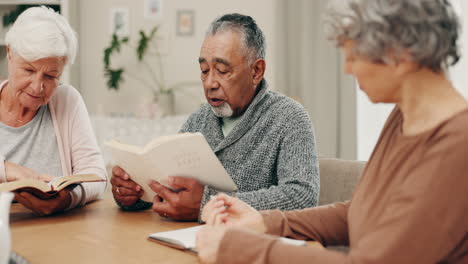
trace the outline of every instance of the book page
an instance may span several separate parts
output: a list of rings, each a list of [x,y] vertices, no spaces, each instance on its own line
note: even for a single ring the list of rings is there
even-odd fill
[[[75,175],[71,175],[60,177],[58,177],[49,182],[49,186],[51,186],[51,189],[54,190],[59,191],[72,184],[86,182],[91,182],[106,181],[99,176],[95,174],[77,174]]]
[[[220,191],[236,191],[237,187],[223,166],[214,153],[201,133],[195,133],[188,137],[181,137],[176,140],[160,143],[160,145],[144,154],[145,160],[157,167],[162,178],[157,180],[164,180],[169,176],[180,176],[195,179],[203,185],[208,185]]]
[[[200,135],[197,135],[202,133],[180,133],[178,134],[163,136],[159,137],[153,140],[144,147],[143,152],[145,152],[145,153],[158,146],[166,142],[180,140],[178,139],[187,138],[196,137]]]
[[[149,161],[145,160],[143,156],[137,153],[131,152],[118,148],[111,148],[112,158],[116,164],[125,170],[133,181],[134,181],[144,189],[144,193],[141,199],[148,202],[152,202],[155,194],[148,185],[148,181],[151,180],[161,181],[162,177],[158,171],[156,167],[154,162]]]
[[[142,154],[144,151],[144,149],[140,147],[133,145],[126,144],[114,139],[103,143],[107,146],[114,149],[119,149],[123,151],[130,152],[137,154]]]
[[[202,225],[189,228],[181,229],[170,231],[155,233],[149,235],[149,238],[162,241],[168,243],[182,246],[183,248],[188,249],[195,251],[196,237],[197,232],[204,226]]]
[[[155,194],[148,185],[148,180],[154,180],[159,182],[167,187],[172,188],[167,183],[167,176],[179,176],[195,179],[203,185],[209,185],[221,191],[236,191],[237,187],[216,156],[201,133],[183,133],[175,135],[163,137],[153,141],[146,146],[143,152],[136,152],[129,148],[123,148],[107,144],[110,148],[114,162],[126,171],[130,176],[130,178],[142,187],[144,191],[142,200],[150,202],[153,200]]]
[[[22,180],[21,180],[10,182],[0,184],[0,192],[14,191],[21,190],[28,190],[32,188],[33,188],[45,193],[49,191],[51,191],[50,186],[45,182],[37,180],[31,179],[24,179]]]

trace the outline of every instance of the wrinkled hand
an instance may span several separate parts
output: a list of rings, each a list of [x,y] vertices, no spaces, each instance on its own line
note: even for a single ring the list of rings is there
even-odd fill
[[[54,179],[55,177],[50,175],[42,174],[39,173],[29,168],[25,167],[22,166],[15,163],[7,162],[5,162],[5,170],[7,182],[15,181],[25,179],[33,179],[40,180],[46,182],[48,182]]]
[[[225,225],[228,227],[241,227],[262,233],[266,232],[266,227],[262,215],[256,210],[244,202],[236,198],[221,193],[217,195],[206,204],[202,212],[202,220],[206,222],[207,225]]]
[[[198,256],[201,262],[205,264],[212,264],[216,263],[217,258],[220,245],[223,237],[227,229],[226,227],[222,226],[205,226],[197,233],[196,240],[196,247],[198,252]]]
[[[176,177],[168,177],[168,183],[175,191],[168,188],[155,181],[150,181],[149,184],[150,188],[157,193],[153,200],[153,211],[164,217],[169,217],[176,220],[189,221],[197,220],[199,215],[202,197],[203,195],[204,187],[196,181],[197,180],[181,177]]]
[[[41,216],[49,215],[57,212],[61,212],[71,205],[71,195],[69,189],[63,189],[50,199],[44,200],[41,199],[28,192],[23,192],[15,193],[15,200],[22,204],[27,208],[33,211],[37,214]]]
[[[119,166],[114,166],[112,170],[112,176],[110,182],[112,186],[112,191],[115,201],[120,204],[126,206],[130,206],[136,203],[143,195],[144,191],[141,186],[140,186],[132,180],[131,180],[129,175]]]

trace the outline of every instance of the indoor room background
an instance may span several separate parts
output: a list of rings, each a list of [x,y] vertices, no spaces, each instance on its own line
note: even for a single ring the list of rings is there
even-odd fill
[[[48,0],[41,1],[0,0],[0,15],[9,14],[23,4],[50,4],[58,6],[78,33],[80,47],[77,61],[63,76],[62,81],[73,85],[84,97],[99,141],[107,158],[104,142],[114,137],[121,138],[129,143],[144,144],[155,136],[175,133],[188,115],[204,103],[203,89],[201,85],[198,61],[199,50],[210,22],[222,14],[236,12],[252,16],[265,34],[267,43],[267,64],[266,77],[271,89],[284,93],[302,103],[309,113],[315,129],[319,155],[327,157],[368,160],[387,115],[393,106],[387,105],[372,105],[353,80],[342,73],[342,58],[339,50],[327,41],[322,22],[328,0],[239,0],[235,1],[217,0]],[[123,69],[123,82],[118,82],[118,89],[110,87],[104,61],[105,49],[111,47],[112,35],[116,31],[119,39],[128,38],[128,42],[121,44],[119,53],[115,51],[109,56],[111,69]],[[456,87],[466,96],[468,92],[466,76],[467,60],[463,56],[461,62],[449,73]],[[4,37],[7,26],[2,25],[0,33],[0,79],[7,78]],[[141,62],[136,53],[142,30],[147,38],[154,28],[158,28],[148,43],[148,49]],[[462,17],[468,15],[468,2],[459,0],[451,0]],[[468,36],[464,33],[461,38],[463,55],[468,48]],[[467,28],[468,22],[463,20],[463,27]]]

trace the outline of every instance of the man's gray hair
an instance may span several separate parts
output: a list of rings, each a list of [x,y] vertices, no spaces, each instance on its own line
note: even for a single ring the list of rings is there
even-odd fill
[[[67,63],[73,64],[76,56],[78,45],[76,34],[71,27],[66,19],[61,15],[46,7],[43,6],[39,7],[33,7],[26,10],[19,16],[11,28],[6,34],[5,41],[12,51],[28,61],[35,61],[43,58],[52,57],[67,57]]]
[[[377,62],[393,63],[406,53],[410,55],[412,60],[422,67],[428,68],[435,72],[440,72],[457,63],[460,58],[458,43],[460,28],[459,20],[452,6],[448,0],[349,0],[345,1],[335,1],[340,3],[341,7],[331,5],[327,13],[327,22],[329,37],[340,46],[348,40],[355,42],[355,52]]]
[[[249,16],[243,15],[236,13],[226,14],[215,19],[211,24],[206,34],[207,37],[212,36],[218,33],[222,33],[227,31],[231,31],[240,33],[242,42],[244,46],[247,50],[246,59],[251,63],[258,59],[265,59],[265,55],[266,45],[264,34],[258,26],[253,18]]]

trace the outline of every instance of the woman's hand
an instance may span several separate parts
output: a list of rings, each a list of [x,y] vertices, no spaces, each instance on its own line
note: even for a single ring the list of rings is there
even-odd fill
[[[196,242],[196,247],[198,252],[198,256],[201,262],[205,264],[211,264],[216,263],[217,256],[222,239],[227,229],[225,226],[205,226],[197,233]]]
[[[7,182],[15,181],[25,179],[33,179],[48,182],[54,179],[55,177],[49,175],[43,174],[41,174],[29,168],[13,163],[9,162],[5,162],[5,170]]]
[[[112,176],[110,181],[112,185],[112,192],[115,200],[118,203],[125,206],[130,206],[136,203],[143,195],[144,191],[141,186],[140,186],[130,179],[130,177],[123,169],[118,166],[114,166],[112,170]]]
[[[197,234],[196,243],[196,247],[198,252],[198,256],[201,262],[205,264],[211,264],[216,263],[221,242],[228,228],[235,227],[241,227],[263,233],[266,232],[266,227],[263,218],[259,212],[244,202],[236,198],[223,194],[219,194],[211,199],[205,206],[203,209],[201,219],[206,222],[206,226],[201,229]]]
[[[15,200],[22,204],[27,208],[33,211],[37,214],[41,216],[49,215],[57,212],[61,212],[70,206],[71,202],[71,195],[69,189],[63,189],[57,193],[54,197],[46,200],[43,200],[37,197],[32,194],[27,192],[23,192],[15,193]]]
[[[207,203],[203,209],[201,219],[206,222],[207,225],[225,225],[228,227],[241,227],[262,233],[266,232],[266,227],[262,215],[256,210],[244,202],[236,198],[223,194],[219,194]]]

